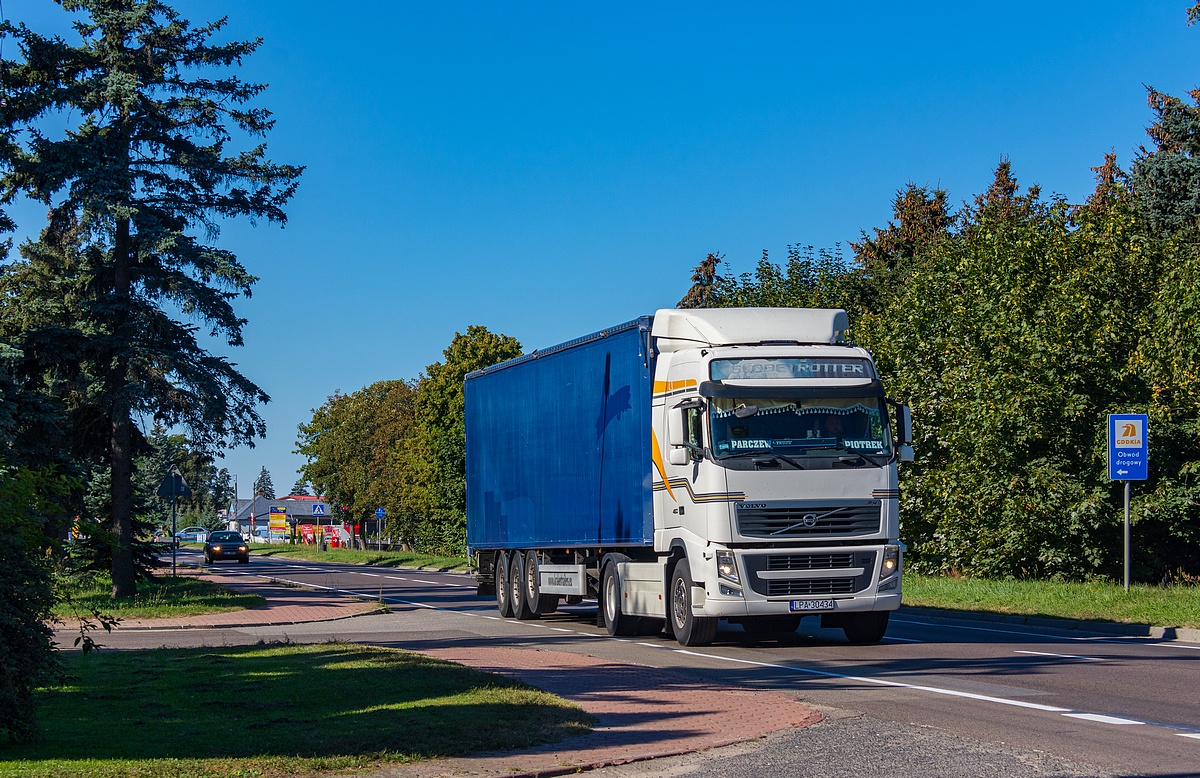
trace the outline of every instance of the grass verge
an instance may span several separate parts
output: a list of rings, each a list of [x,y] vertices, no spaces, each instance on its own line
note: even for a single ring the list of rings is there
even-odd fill
[[[137,594],[131,598],[116,600],[111,599],[111,582],[107,576],[100,576],[70,592],[71,601],[59,601],[53,613],[60,618],[70,619],[76,616],[72,601],[85,616],[92,607],[105,614],[125,619],[185,616],[230,611],[258,607],[265,605],[265,599],[257,594],[237,593],[217,584],[190,576],[173,577],[168,573],[158,575],[156,581],[139,581]]]
[[[525,748],[588,732],[594,720],[571,703],[513,680],[408,652],[338,643],[305,646],[289,645],[107,652],[65,656],[70,681],[38,693],[39,724],[45,739],[33,744],[0,746],[0,777],[115,776],[293,776],[362,769],[383,764],[484,751]]]
[[[468,569],[465,557],[424,555],[413,552],[360,550],[340,548],[329,548],[322,552],[315,546],[308,545],[264,544],[251,545],[251,556],[280,556],[312,561],[321,561],[368,565],[383,567],[417,567],[429,569],[462,571]]]
[[[903,583],[903,600],[906,605],[972,611],[1181,627],[1200,628],[1200,587],[1185,585],[1165,587],[1134,585],[1127,594],[1121,585],[1106,582],[1008,581],[930,576],[906,574]]]

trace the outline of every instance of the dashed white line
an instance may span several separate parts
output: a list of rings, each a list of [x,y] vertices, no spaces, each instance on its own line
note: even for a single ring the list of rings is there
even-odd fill
[[[1164,641],[1146,636],[1095,635],[1091,636],[1077,636],[1059,635],[1022,630],[1014,630],[946,623],[933,623],[907,619],[890,619],[893,623],[981,632],[989,632],[1010,635],[1020,635],[1070,641],[1086,641],[1102,643],[1128,644],[1134,641],[1147,641],[1134,643],[1135,645],[1190,650],[1200,650],[1200,645],[1183,643],[1176,641]]]
[[[1107,661],[1107,659],[1080,655],[1071,655],[1054,653],[1023,650],[1017,650],[1013,653],[1070,659],[1074,659],[1090,661]]]
[[[1065,713],[1064,716],[1079,719],[1102,723],[1117,725],[1138,725],[1145,724],[1145,722],[1118,717],[1099,714],[1083,713]]]
[[[419,579],[412,579],[413,583],[414,582],[431,585],[441,585],[443,582],[425,580]]]
[[[1200,734],[1196,733],[1176,733],[1178,736],[1188,738],[1200,740]]]

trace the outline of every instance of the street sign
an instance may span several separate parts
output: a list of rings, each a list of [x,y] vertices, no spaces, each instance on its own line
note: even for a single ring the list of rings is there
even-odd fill
[[[191,497],[192,493],[182,474],[174,468],[169,472],[157,491],[157,495],[161,497]]]
[[[322,517],[326,515],[325,505],[322,503],[312,503],[312,515],[315,516],[322,516]]]
[[[1109,479],[1119,481],[1148,480],[1148,416],[1143,414],[1109,414],[1108,437]]]
[[[381,520],[385,518],[385,508],[380,507],[375,510],[375,517]]]

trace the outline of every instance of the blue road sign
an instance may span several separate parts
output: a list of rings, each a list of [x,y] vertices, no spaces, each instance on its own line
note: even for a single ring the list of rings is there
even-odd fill
[[[380,507],[375,510],[375,516],[377,519],[381,519],[385,518],[385,508]]]
[[[326,516],[325,506],[323,503],[312,503],[312,516]]]
[[[1108,428],[1109,456],[1109,479],[1119,481],[1146,480],[1148,476],[1148,416],[1141,414],[1110,414]]]

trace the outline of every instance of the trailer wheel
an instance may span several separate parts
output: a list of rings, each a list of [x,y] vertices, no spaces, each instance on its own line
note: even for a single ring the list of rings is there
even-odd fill
[[[855,645],[875,644],[881,641],[887,629],[890,611],[875,611],[874,612],[852,613],[844,614],[842,628],[849,642]]]
[[[537,604],[529,600],[526,589],[524,555],[519,552],[513,552],[510,567],[509,578],[513,616],[519,620],[529,620],[538,618],[539,614],[533,607]]]
[[[557,610],[559,596],[552,594],[540,594],[540,567],[537,552],[530,550],[525,557],[523,581],[525,589],[524,594],[526,599],[531,605],[533,611],[540,615],[550,614]]]
[[[710,617],[695,617],[692,612],[692,590],[693,583],[688,562],[685,557],[676,563],[671,581],[670,615],[672,631],[680,644],[686,646],[700,646],[709,645],[715,637],[718,619]]]
[[[501,553],[496,557],[494,573],[496,603],[502,617],[509,618],[513,616],[511,594],[511,589],[509,585],[509,572],[507,554]]]

